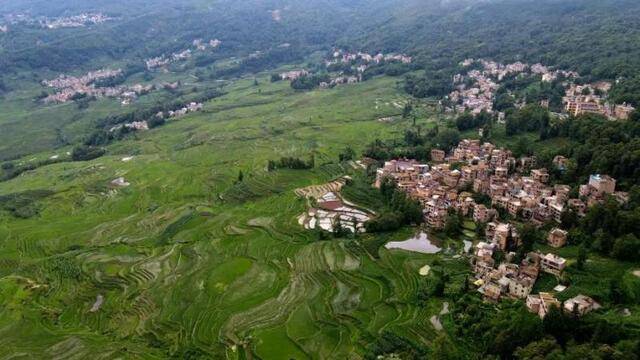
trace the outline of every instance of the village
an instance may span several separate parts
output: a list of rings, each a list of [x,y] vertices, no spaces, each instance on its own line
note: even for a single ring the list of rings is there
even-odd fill
[[[453,80],[454,90],[446,97],[453,103],[453,107],[447,107],[446,112],[462,112],[469,111],[473,114],[484,112],[494,114],[494,100],[501,83],[506,77],[514,75],[533,76],[540,76],[542,82],[550,82],[560,79],[565,79],[562,83],[565,90],[563,101],[564,110],[566,115],[576,116],[590,113],[602,115],[613,120],[617,119],[626,120],[635,109],[632,105],[622,104],[612,104],[607,101],[607,92],[613,87],[611,83],[602,81],[592,84],[576,85],[575,80],[581,76],[575,71],[553,70],[539,63],[531,65],[520,62],[505,65],[497,62],[480,59],[467,59],[459,64],[466,69],[475,65],[479,65],[480,69],[474,69],[454,75]],[[497,112],[498,121],[503,121],[505,117],[505,112]],[[549,99],[540,101],[540,105],[549,108]],[[520,108],[525,105],[526,99],[515,105]]]
[[[77,15],[65,17],[48,18],[46,17],[34,17],[24,14],[13,14],[5,15],[4,20],[8,23],[0,27],[0,31],[4,32],[8,31],[8,25],[15,25],[22,24],[39,26],[43,28],[52,30],[64,28],[74,28],[83,27],[105,23],[105,22],[114,20],[115,19],[100,12],[96,13],[84,13]]]
[[[89,25],[94,25],[103,23],[114,19],[102,13],[83,13],[83,14],[67,17],[63,17],[51,19],[45,19],[40,21],[41,25],[46,28],[51,29],[65,28],[76,27],[83,27]]]
[[[552,253],[529,252],[520,263],[514,263],[515,252],[522,243],[514,222],[506,221],[505,217],[537,226],[561,223],[562,214],[570,209],[580,216],[584,216],[587,208],[612,197],[621,203],[628,202],[628,193],[616,191],[616,180],[606,175],[594,174],[579,189],[580,198],[570,198],[571,187],[561,184],[549,185],[550,178],[549,171],[543,168],[536,168],[536,159],[529,157],[516,159],[509,150],[475,140],[464,139],[448,156],[443,150],[435,149],[431,151],[432,164],[422,164],[414,160],[394,160],[386,162],[383,167],[377,170],[375,187],[379,187],[385,178],[392,178],[399,188],[422,204],[426,225],[435,232],[444,229],[449,214],[453,211],[473,219],[475,223],[484,227],[484,240],[476,244],[471,261],[479,292],[489,301],[497,301],[504,297],[525,299],[530,310],[544,317],[550,306],[560,304],[551,294],[543,293],[532,296],[531,291],[541,271],[561,278],[566,265],[566,260]],[[578,311],[582,314],[599,307],[592,299],[582,295],[564,304],[571,307],[569,311]],[[567,241],[567,232],[556,226],[549,231],[547,240],[550,247],[557,248],[563,247]],[[566,165],[567,159],[558,155],[553,161],[553,165],[561,169]],[[490,204],[476,203],[473,194],[481,194],[490,200]],[[504,262],[497,263],[494,256],[497,251],[506,254]],[[559,292],[564,290],[563,285],[554,289]]]
[[[113,70],[109,69],[103,69],[91,72],[79,77],[69,76],[64,74],[52,80],[45,80],[41,82],[43,86],[49,87],[57,90],[56,93],[46,96],[42,100],[45,104],[56,103],[63,103],[77,99],[79,96],[96,97],[96,98],[105,97],[120,98],[122,105],[128,105],[139,96],[149,93],[155,89],[155,85],[147,85],[137,84],[130,86],[125,85],[101,87],[96,85],[97,81],[113,78],[122,75],[123,71],[120,69]]]
[[[322,89],[332,88],[338,85],[347,84],[355,84],[362,81],[364,72],[373,64],[379,64],[385,62],[396,62],[404,64],[408,64],[412,63],[412,58],[403,54],[386,54],[380,53],[373,55],[363,52],[352,53],[344,50],[334,49],[329,58],[324,61],[325,68],[331,73],[332,66],[339,65],[347,66],[352,70],[348,72],[343,71],[339,71],[337,75],[331,76],[329,81],[320,82],[319,87]],[[297,79],[311,74],[309,71],[303,69],[284,72],[279,74],[281,80],[295,81]]]
[[[402,54],[386,54],[380,53],[373,55],[363,52],[352,53],[348,51],[339,49],[335,49],[331,59],[325,60],[325,65],[329,66],[333,64],[342,63],[360,62],[364,64],[375,63],[380,63],[384,61],[398,61],[407,64],[412,63],[412,57]],[[362,70],[366,69],[366,65]]]
[[[166,69],[166,67],[172,63],[186,60],[192,57],[194,50],[190,48],[175,52],[169,55],[163,55],[145,60],[145,64],[148,70],[161,69]],[[223,42],[217,39],[213,39],[208,42],[206,42],[201,39],[197,39],[192,42],[193,48],[198,51],[205,51],[208,49],[217,49]]]
[[[190,102],[190,103],[178,109],[163,112],[163,111],[158,112],[155,116],[155,118],[165,120],[169,120],[176,119],[191,113],[195,112],[202,111],[204,106],[202,103]],[[123,128],[133,131],[144,131],[150,129],[149,121],[145,120],[140,121],[136,121],[128,123],[117,125],[110,128],[108,132],[114,132]]]

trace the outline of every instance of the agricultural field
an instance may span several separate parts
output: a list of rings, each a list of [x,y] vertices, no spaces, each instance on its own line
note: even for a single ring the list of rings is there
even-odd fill
[[[226,358],[356,358],[375,335],[388,328],[418,342],[429,343],[437,333],[428,319],[440,311],[441,301],[433,299],[429,306],[417,307],[415,298],[420,278],[418,269],[437,260],[454,274],[465,274],[466,261],[449,255],[424,255],[366,245],[411,237],[411,230],[377,239],[372,235],[351,239],[319,239],[316,232],[306,231],[296,222],[307,203],[293,192],[297,188],[321,184],[357,170],[336,160],[338,153],[348,145],[358,148],[377,138],[400,136],[406,125],[400,116],[406,97],[396,86],[396,78],[382,77],[356,85],[308,92],[295,92],[285,82],[269,83],[268,74],[236,81],[225,88],[226,95],[205,103],[205,110],[111,144],[105,156],[89,162],[64,162],[41,167],[1,184],[0,249],[1,345],[4,359],[31,356],[54,359],[131,357],[142,358],[185,357],[209,352]],[[267,161],[286,156],[306,158],[314,153],[316,165],[312,170],[266,170]],[[26,218],[15,217],[15,208],[26,208],[38,215]],[[121,176],[129,186],[115,186],[110,183]],[[425,126],[436,118],[419,118]],[[54,155],[49,149],[37,156]],[[393,116],[394,121],[378,121]],[[245,177],[237,181],[240,170]]]

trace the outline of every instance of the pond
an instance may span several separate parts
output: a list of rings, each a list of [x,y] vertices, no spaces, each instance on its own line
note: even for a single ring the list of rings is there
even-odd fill
[[[428,235],[424,232],[420,232],[414,237],[404,241],[398,242],[390,242],[385,245],[385,248],[390,249],[399,249],[416,252],[428,254],[434,254],[440,252],[442,249],[438,246],[428,239]]]

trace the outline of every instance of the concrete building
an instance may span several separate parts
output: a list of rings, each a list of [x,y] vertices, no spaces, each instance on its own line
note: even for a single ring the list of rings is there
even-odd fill
[[[561,304],[553,295],[549,293],[542,292],[537,295],[527,295],[526,305],[529,310],[530,311],[538,315],[542,320],[552,307],[560,308]]]
[[[565,259],[554,254],[548,253],[540,258],[541,270],[548,273],[556,276],[560,276],[564,270],[566,266],[566,261]]]
[[[444,162],[446,154],[445,151],[438,149],[432,149],[430,155],[431,153],[431,160],[434,162]]]
[[[586,314],[601,307],[596,301],[589,297],[584,295],[579,295],[575,297],[568,300],[564,302],[564,308],[565,312],[570,313],[576,313],[581,316]]]
[[[567,231],[557,228],[555,228],[551,231],[550,231],[547,239],[550,246],[557,248],[563,247],[566,243],[567,239]]]

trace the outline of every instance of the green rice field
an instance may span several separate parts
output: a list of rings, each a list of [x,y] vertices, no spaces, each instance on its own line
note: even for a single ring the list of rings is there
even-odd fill
[[[415,296],[420,279],[417,269],[442,257],[381,249],[368,252],[363,244],[372,238],[322,240],[296,223],[307,204],[293,194],[296,188],[323,183],[355,170],[337,162],[337,154],[349,144],[358,151],[372,139],[396,136],[407,126],[400,121],[384,122],[377,119],[401,114],[405,96],[396,88],[396,78],[384,77],[356,85],[308,92],[295,92],[284,82],[270,83],[265,74],[255,86],[253,78],[237,81],[226,88],[227,95],[204,104],[206,110],[112,144],[104,157],[88,162],[65,162],[42,167],[0,184],[0,196],[22,194],[40,215],[23,220],[3,211],[0,220],[0,304],[1,358],[14,359],[33,357],[55,359],[196,357],[203,354],[232,359],[358,358],[368,341],[386,328],[427,345],[437,333],[428,320],[442,307],[437,299],[428,307],[416,307]],[[317,165],[311,170],[265,171],[267,160],[288,156],[306,158],[314,153]],[[459,272],[467,271],[465,260],[448,258],[445,265]],[[114,188],[109,182],[123,176],[131,186]],[[56,153],[46,149],[35,156],[48,157]],[[244,173],[244,182],[236,183],[239,171]],[[401,239],[410,232],[393,235]],[[436,121],[425,116],[420,122]]]

